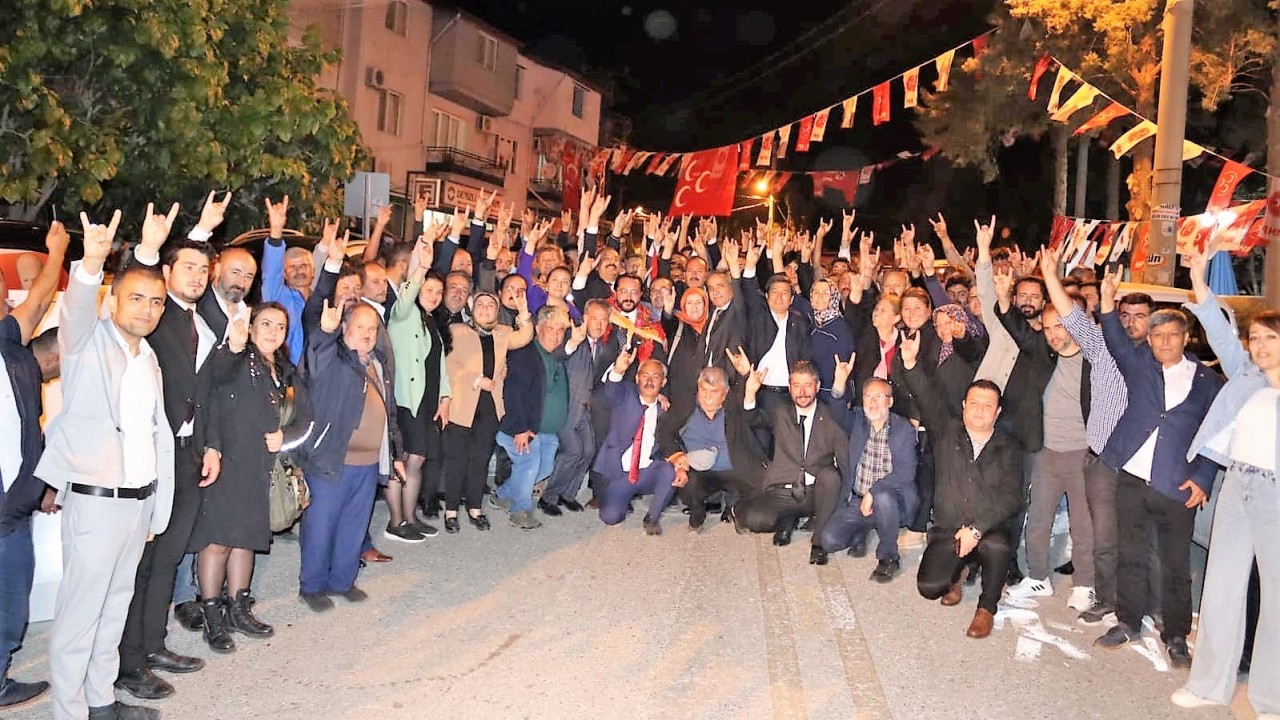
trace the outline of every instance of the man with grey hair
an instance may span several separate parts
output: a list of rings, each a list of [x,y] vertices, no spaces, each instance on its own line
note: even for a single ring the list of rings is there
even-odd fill
[[[498,502],[510,511],[510,524],[525,530],[537,529],[542,524],[534,517],[532,491],[536,482],[551,475],[559,442],[558,434],[564,427],[569,411],[569,376],[563,356],[556,352],[564,342],[565,331],[572,326],[568,314],[562,307],[543,306],[535,317],[535,341],[512,352],[507,359],[507,375],[517,381],[505,383],[503,391],[504,414],[500,422],[496,441],[508,454],[512,462],[511,477],[495,491]]]
[[[1192,664],[1186,639],[1192,623],[1190,549],[1196,511],[1206,503],[1217,471],[1217,465],[1200,454],[1188,462],[1188,450],[1223,382],[1221,377],[1185,354],[1189,320],[1180,310],[1170,309],[1154,312],[1149,320],[1148,346],[1135,346],[1117,315],[1115,297],[1120,275],[1108,273],[1101,286],[1100,318],[1106,344],[1128,387],[1128,403],[1101,456],[1102,462],[1118,470],[1116,509],[1120,555],[1117,576],[1117,625],[1094,642],[1098,647],[1115,648],[1140,640],[1143,614],[1154,610],[1148,588],[1148,535],[1154,530],[1157,540],[1163,590],[1160,603],[1164,621],[1161,633],[1172,666],[1184,669]]]
[[[764,455],[749,425],[749,415],[743,408],[744,383],[731,387],[726,372],[720,367],[713,366],[702,369],[697,379],[697,405],[685,413],[669,413],[660,418],[658,436],[662,454],[670,459],[675,468],[676,478],[674,483],[682,500],[689,509],[689,527],[699,531],[706,519],[706,499],[711,492],[724,491],[732,498],[750,498],[758,491],[764,468]]]

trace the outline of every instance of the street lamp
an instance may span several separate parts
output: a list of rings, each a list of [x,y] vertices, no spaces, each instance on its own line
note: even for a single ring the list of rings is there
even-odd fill
[[[754,184],[754,189],[762,199],[766,200],[768,211],[768,226],[771,228],[774,220],[774,198],[772,194],[768,194],[770,186],[767,180],[762,178]]]

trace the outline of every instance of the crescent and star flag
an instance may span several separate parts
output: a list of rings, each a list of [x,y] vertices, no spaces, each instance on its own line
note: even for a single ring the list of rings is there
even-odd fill
[[[935,63],[938,74],[938,78],[935,82],[935,92],[943,92],[947,90],[949,81],[949,77],[955,54],[955,50],[950,50],[935,58]]]
[[[562,188],[563,198],[562,205],[564,209],[574,212],[578,211],[581,199],[581,182],[582,168],[580,155],[576,147],[566,144],[562,153]]]
[[[1099,94],[1099,90],[1091,85],[1086,84],[1078,88],[1066,102],[1060,106],[1058,110],[1051,115],[1051,120],[1064,123],[1075,113],[1092,103]]]
[[[761,143],[759,155],[757,162],[757,166],[766,166],[770,164],[772,156],[772,149],[774,133],[775,132],[771,131],[761,137]]]
[[[1250,227],[1258,216],[1266,207],[1266,199],[1259,199],[1231,209],[1227,212],[1234,213],[1235,217],[1218,236],[1220,250],[1235,251],[1247,250],[1245,242],[1246,235]]]
[[[908,71],[904,75],[904,87],[905,93],[904,108],[915,108],[918,104],[919,76],[920,68],[916,67]]]
[[[890,85],[887,80],[873,88],[873,125],[877,126],[890,120]]]
[[[811,173],[814,185],[814,195],[821,198],[828,189],[838,192],[842,195],[846,203],[851,204],[855,201],[860,173],[856,171],[839,171]]]
[[[1052,61],[1051,57],[1046,55],[1039,58],[1034,68],[1031,81],[1028,92],[1029,99],[1034,100],[1036,99],[1038,83],[1043,75],[1048,69]]]
[[[1155,135],[1157,128],[1156,123],[1145,120],[1132,128],[1115,141],[1109,149],[1118,160],[1140,142]]]
[[[797,152],[807,152],[809,149],[814,123],[814,116],[808,116],[800,121],[798,131],[795,148]]]
[[[1061,94],[1067,82],[1074,78],[1074,74],[1064,67],[1060,66],[1056,77],[1049,101],[1048,112],[1053,113],[1059,109],[1060,99]]]
[[[754,139],[749,139],[739,143],[739,171],[744,172],[749,171],[751,166],[751,152]]]
[[[1104,127],[1116,119],[1129,114],[1128,109],[1113,100],[1112,104],[1084,123],[1080,127],[1076,129],[1073,135],[1080,135],[1096,129]]]
[[[1243,178],[1252,172],[1250,168],[1240,163],[1228,160],[1222,170],[1215,184],[1211,197],[1206,206],[1206,212],[1217,212],[1227,208],[1236,189]]]
[[[841,128],[847,129],[852,127],[856,113],[858,100],[858,96],[854,96],[846,99],[842,102],[842,111]]]
[[[673,217],[692,215],[727,216],[731,212],[735,193],[738,164],[738,149],[736,144],[716,149],[698,152],[687,155],[681,167],[680,176],[669,213]]]
[[[813,127],[810,141],[815,143],[823,141],[825,134],[825,130],[829,119],[830,109],[829,107],[818,112],[814,117]]]

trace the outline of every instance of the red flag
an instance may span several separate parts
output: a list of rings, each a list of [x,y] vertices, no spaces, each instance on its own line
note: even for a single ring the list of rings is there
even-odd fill
[[[738,171],[745,172],[749,170],[751,166],[751,152],[754,139],[749,139],[739,143],[739,164]]]
[[[770,194],[777,194],[783,188],[793,175],[791,172],[777,172],[769,184],[769,190]]]
[[[842,171],[810,173],[814,183],[814,195],[821,198],[828,189],[841,193],[846,203],[851,204],[855,201],[858,185],[859,172],[855,170],[846,172]]]
[[[588,174],[597,181],[597,186],[601,185],[605,174],[607,170],[612,151],[609,149],[603,149],[596,153],[588,165]]]
[[[1028,93],[1029,99],[1034,100],[1036,99],[1038,84],[1041,78],[1048,69],[1052,61],[1051,57],[1046,55],[1039,58],[1034,68]]]
[[[1266,199],[1259,199],[1234,208],[1229,211],[1235,214],[1235,218],[1225,229],[1221,229],[1217,239],[1222,250],[1237,251],[1246,251],[1250,248],[1246,243],[1246,234],[1258,216],[1266,207]]]
[[[1095,129],[1104,127],[1113,121],[1128,114],[1129,110],[1117,102],[1113,102],[1112,104],[1084,123],[1072,134],[1075,135],[1080,135]]]
[[[645,174],[654,174],[668,153],[656,153],[653,157],[651,162],[650,162]]]
[[[813,126],[811,137],[811,142],[819,142],[823,140],[825,136],[825,131],[828,121],[831,107],[818,112],[814,117]]]
[[[1206,212],[1218,212],[1226,208],[1230,204],[1231,198],[1242,179],[1253,171],[1249,167],[1228,159],[1215,184],[1213,191],[1206,207]]]
[[[1074,223],[1072,219],[1062,216],[1055,216],[1053,219],[1049,239],[1049,248],[1057,248],[1063,242]]]
[[[890,83],[887,81],[876,86],[873,90],[873,125],[878,125],[890,121]]]
[[[576,213],[579,209],[581,197],[581,184],[582,168],[581,159],[577,150],[572,144],[566,143],[561,155],[562,161],[562,207]]]
[[[1132,273],[1139,276],[1143,273],[1147,264],[1147,258],[1149,250],[1149,244],[1150,222],[1140,222],[1133,231],[1133,236],[1131,240],[1132,248],[1130,268]]]
[[[738,146],[733,145],[711,150],[697,152],[686,156],[681,167],[679,179],[669,214],[674,217],[686,215],[703,215],[726,216],[731,212],[735,193],[738,162]]]
[[[990,40],[990,34],[984,34],[972,40],[972,45],[975,58],[981,56],[985,50]]]
[[[814,116],[808,116],[800,121],[795,148],[797,152],[808,152],[812,133],[814,124]]]

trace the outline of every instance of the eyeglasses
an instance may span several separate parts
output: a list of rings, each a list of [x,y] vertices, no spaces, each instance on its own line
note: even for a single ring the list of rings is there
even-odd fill
[[[875,393],[867,395],[864,395],[864,400],[881,401],[885,401],[892,397],[888,394],[882,392],[880,393]]]

